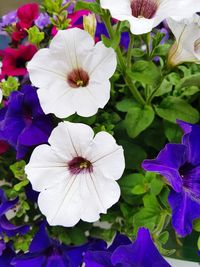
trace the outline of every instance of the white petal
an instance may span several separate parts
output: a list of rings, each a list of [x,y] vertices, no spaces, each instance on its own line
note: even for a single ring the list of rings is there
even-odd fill
[[[49,88],[42,88],[37,90],[37,93],[39,98],[40,104],[45,114],[53,113],[59,118],[65,118],[75,113],[75,109],[73,103],[73,89],[69,88],[70,87],[66,84],[59,81],[55,81],[57,82],[53,82]]]
[[[58,56],[54,57],[48,48],[43,48],[45,49],[40,49],[34,56],[31,61],[27,64],[27,69],[28,69],[31,81],[35,86],[40,87],[47,87],[47,88],[53,83],[60,80],[67,83],[67,73],[69,72],[69,68],[67,64],[67,59],[64,63],[62,54],[61,60]]]
[[[80,156],[84,154],[85,149],[89,146],[92,141],[94,134],[92,128],[84,124],[78,123],[65,122],[61,122],[52,132],[50,136],[48,141],[51,146],[52,149],[59,155],[64,158],[66,158],[67,162],[69,158],[73,159],[73,157]]]
[[[154,26],[156,26],[162,21],[167,18],[171,18],[170,17],[177,20],[180,20],[184,18],[188,18],[192,16],[195,13],[199,11],[200,11],[200,1],[194,0],[166,0],[162,0],[159,6],[158,10],[156,14]]]
[[[107,81],[103,83],[99,83],[91,82],[87,89],[90,93],[97,104],[99,108],[104,108],[104,107],[108,102],[110,98],[110,88],[111,86],[109,81],[107,79]]]
[[[0,88],[0,104],[2,102],[3,96],[2,90]]]
[[[89,117],[95,115],[97,112],[99,107],[98,102],[89,89],[88,91],[89,85],[88,87],[84,87],[79,89],[75,89],[73,93],[73,103],[77,114],[84,117]]]
[[[80,59],[85,57],[90,53],[94,46],[94,41],[93,39],[88,32],[85,31],[78,28],[72,28],[74,29],[63,30],[59,31],[56,35],[52,40],[50,44],[50,50],[54,55],[58,54],[62,54],[63,58],[67,58],[68,64],[70,65],[71,69],[76,69],[81,66],[81,61]]]
[[[130,24],[130,28],[132,33],[137,35],[144,34],[150,32],[151,32],[154,24],[154,18],[150,19],[142,18],[136,18],[132,16],[128,17],[127,20],[128,20]]]
[[[57,155],[55,153],[51,148],[50,146],[44,144],[39,146],[35,148],[32,154],[28,165],[26,165],[25,170],[26,173],[32,185],[34,190],[39,191],[41,191],[45,189],[53,186],[64,181],[67,177],[68,175],[68,171],[67,166],[65,161]]]
[[[105,177],[109,179],[113,179],[115,180],[119,179],[122,175],[125,167],[125,161],[124,156],[123,149],[121,146],[117,145],[115,139],[109,134],[105,132],[99,132],[95,137],[93,143],[90,154],[88,155],[87,156],[92,163],[94,168],[94,171],[100,173]]]
[[[71,227],[75,225],[80,219],[80,211],[82,203],[80,199],[79,188],[80,181],[80,177],[71,177],[69,181],[66,181],[61,184],[58,184],[40,193],[38,200],[38,204],[41,211],[47,218],[48,223],[51,225],[59,225],[67,227]]]
[[[112,17],[118,19],[118,15],[131,15],[132,13],[131,9],[130,0],[100,0],[100,5],[101,3],[102,8],[107,9],[109,9],[111,13]]]
[[[117,65],[117,60],[115,51],[111,48],[107,48],[102,42],[98,42],[95,46],[93,50],[92,57],[89,57],[89,58],[88,62],[84,62],[83,64],[85,64],[85,69],[87,69],[89,73],[90,79],[97,82],[102,82],[109,79],[114,73],[116,69]]]
[[[102,176],[98,176],[94,174],[90,174],[92,175],[86,175],[81,179],[80,188],[82,203],[81,215],[81,219],[88,222],[93,222],[98,220],[99,218],[99,213],[106,213],[108,208],[109,208],[119,200],[120,194],[120,190],[119,186],[115,181],[107,179]]]

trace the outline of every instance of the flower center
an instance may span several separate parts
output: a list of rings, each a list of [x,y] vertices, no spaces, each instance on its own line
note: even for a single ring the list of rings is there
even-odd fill
[[[69,85],[73,88],[86,87],[88,85],[89,81],[89,76],[87,72],[81,68],[78,68],[73,70],[68,74],[67,79],[67,81]]]
[[[25,68],[26,63],[24,59],[22,58],[17,58],[16,61],[16,68]]]
[[[30,107],[26,104],[24,104],[22,112],[23,114],[24,121],[26,125],[30,125],[32,123],[33,119],[32,111]]]
[[[131,5],[132,15],[137,18],[143,18],[150,19],[154,17],[158,8],[158,0],[131,0]]]
[[[200,38],[196,40],[194,44],[194,49],[195,53],[200,54]]]
[[[73,158],[69,163],[68,161],[68,168],[71,173],[71,174],[76,175],[80,173],[87,172],[91,173],[93,171],[93,167],[91,162],[86,159],[85,159],[81,157],[77,157]]]

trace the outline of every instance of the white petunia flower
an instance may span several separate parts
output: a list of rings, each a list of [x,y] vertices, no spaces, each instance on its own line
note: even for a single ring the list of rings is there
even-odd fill
[[[151,30],[159,24],[165,19],[170,17],[180,21],[183,18],[187,18],[191,16],[196,12],[200,11],[200,0],[100,0],[102,8],[110,10],[112,17],[121,21],[125,21],[125,20],[129,21],[130,25],[131,32],[134,34],[142,34],[150,32]]]
[[[68,117],[76,112],[81,116],[88,117],[96,114],[99,108],[104,108],[110,97],[110,83],[109,78],[114,74],[117,64],[115,51],[111,48],[106,48],[102,42],[100,42],[95,45],[94,40],[86,31],[76,28],[64,30],[58,32],[51,42],[49,48],[40,49],[34,56],[27,66],[32,84],[40,88],[37,92],[39,97],[40,103],[45,113],[54,113],[57,117],[62,118]]]
[[[168,59],[168,65],[173,66],[175,66],[184,62],[194,62],[199,64],[200,62],[200,16],[199,16],[195,14],[191,19],[183,20],[179,22],[176,21],[172,19],[167,20],[169,28],[170,28],[176,39],[175,43],[174,43],[169,52]]]
[[[120,194],[120,188],[116,180],[122,176],[125,166],[123,148],[117,145],[115,140],[111,135],[106,132],[99,132],[94,138],[94,132],[88,125],[77,123],[61,122],[53,131],[48,141],[50,145],[41,145],[35,148],[33,152],[29,163],[25,168],[26,173],[32,185],[34,190],[41,192],[39,196],[38,203],[40,210],[47,218],[50,225],[60,225],[70,227],[75,225],[81,219],[84,221],[91,222],[98,221],[100,213],[106,213],[108,209],[119,200]]]
[[[2,90],[0,88],[0,104],[2,102],[3,96]]]

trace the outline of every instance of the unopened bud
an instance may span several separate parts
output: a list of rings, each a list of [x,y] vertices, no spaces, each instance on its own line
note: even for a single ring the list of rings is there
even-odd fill
[[[90,14],[86,16],[83,16],[83,24],[84,30],[86,30],[94,39],[95,35],[97,24],[96,18],[94,14]]]

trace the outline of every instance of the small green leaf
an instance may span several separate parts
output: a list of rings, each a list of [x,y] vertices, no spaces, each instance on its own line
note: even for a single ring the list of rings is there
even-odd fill
[[[1,82],[0,85],[1,88],[4,96],[6,97],[10,97],[8,96],[14,91],[18,90],[20,84],[16,78],[11,76],[10,75],[7,79],[7,80]]]
[[[131,190],[132,194],[137,195],[141,195],[147,192],[147,189],[145,185],[144,184],[142,185],[137,185]]]
[[[44,32],[41,32],[38,28],[37,26],[34,26],[32,27],[27,30],[28,34],[28,39],[31,44],[39,45],[41,42],[42,41],[44,40],[45,36]]]
[[[152,62],[144,61],[145,60],[140,60],[133,64],[132,69],[131,71],[127,71],[128,76],[134,81],[138,81],[144,84],[149,85],[156,86],[157,83],[158,85],[161,79],[161,73],[159,68]]]
[[[166,120],[171,122],[176,123],[177,118],[178,119],[191,123],[197,123],[199,120],[199,112],[189,104],[185,101],[179,98],[171,96],[169,96],[162,101],[160,105],[155,107],[156,113],[162,118]]]
[[[125,123],[127,132],[130,137],[133,138],[137,137],[140,133],[150,126],[154,119],[154,111],[151,106],[147,106],[147,105],[143,107],[136,106],[128,110],[128,112],[125,119]]]
[[[193,223],[193,229],[198,232],[200,232],[200,219],[196,219]]]
[[[29,184],[29,180],[25,179],[27,180],[24,180],[14,186],[14,190],[18,192],[19,191],[24,187]]]
[[[95,2],[90,2],[92,3],[81,1],[83,0],[78,0],[75,5],[75,11],[82,10],[89,10],[94,13],[100,15],[102,14],[102,12],[101,8],[99,4]]]
[[[185,78],[181,81],[182,82],[178,84],[178,87],[181,88],[192,86],[196,86],[199,87],[200,83],[200,74],[195,74],[193,75]]]
[[[119,111],[124,112],[128,112],[129,109],[136,105],[135,101],[133,100],[135,99],[127,98],[119,102],[117,102],[116,107]]]
[[[16,178],[19,180],[22,180],[26,179],[26,175],[24,170],[26,163],[25,161],[21,160],[22,161],[18,161],[13,164],[10,166],[10,170],[11,170],[15,177]]]
[[[165,231],[163,232],[159,235],[158,239],[164,246],[166,244],[169,238],[169,232]]]
[[[161,191],[164,185],[163,181],[157,177],[153,179],[150,184],[151,192],[152,194],[156,196],[156,195],[160,194]]]

